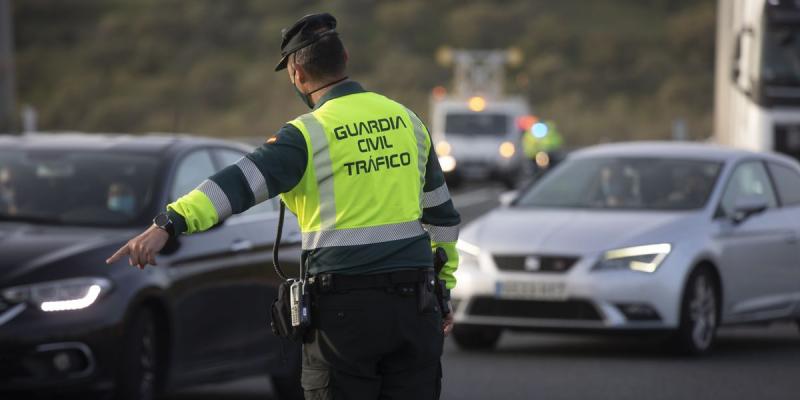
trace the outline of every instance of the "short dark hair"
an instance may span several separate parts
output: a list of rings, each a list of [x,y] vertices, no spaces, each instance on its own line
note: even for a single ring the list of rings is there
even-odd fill
[[[344,74],[346,65],[345,49],[343,44],[337,34],[329,34],[312,44],[299,50],[294,53],[294,62],[301,66],[311,78],[315,80],[338,77]]]

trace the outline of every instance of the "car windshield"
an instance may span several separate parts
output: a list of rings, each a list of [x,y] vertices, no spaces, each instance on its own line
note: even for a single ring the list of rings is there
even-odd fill
[[[152,200],[158,160],[152,156],[103,153],[98,151],[62,152],[35,150],[31,151],[0,151],[0,221],[22,221],[46,224],[103,226],[124,226],[133,225],[140,221],[143,213]]]
[[[794,28],[790,27],[772,27],[766,31],[764,38],[764,49],[762,63],[762,77],[765,84],[786,85],[800,85],[800,32]]]
[[[580,158],[566,162],[555,169],[529,190],[521,195],[515,205],[522,207],[541,207],[603,209],[676,210],[688,210],[702,208],[706,203],[714,186],[722,164],[718,162],[664,158]]]
[[[505,114],[489,113],[451,113],[446,115],[445,128],[445,132],[449,134],[478,135],[487,135],[494,136],[505,135],[508,131],[509,116]]]

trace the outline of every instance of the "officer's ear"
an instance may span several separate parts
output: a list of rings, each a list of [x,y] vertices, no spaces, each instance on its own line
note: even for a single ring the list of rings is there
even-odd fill
[[[296,82],[301,85],[307,83],[308,79],[308,76],[306,72],[301,65],[297,64],[298,63],[293,63],[293,66],[295,77]]]

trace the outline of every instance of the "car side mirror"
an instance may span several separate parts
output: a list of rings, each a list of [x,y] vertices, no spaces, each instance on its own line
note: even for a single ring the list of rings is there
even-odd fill
[[[501,207],[508,207],[515,201],[519,194],[519,192],[515,190],[516,191],[509,191],[502,193],[498,196],[498,200],[500,203]]]
[[[732,218],[734,223],[738,224],[744,221],[753,215],[763,212],[770,206],[766,198],[762,196],[747,196],[739,199],[735,202],[734,210]]]

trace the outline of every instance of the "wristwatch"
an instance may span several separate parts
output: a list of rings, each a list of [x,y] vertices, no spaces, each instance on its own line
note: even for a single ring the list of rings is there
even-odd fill
[[[162,229],[168,233],[171,238],[175,236],[174,228],[174,224],[170,217],[166,212],[162,212],[157,215],[153,220],[154,225],[161,229]]]

